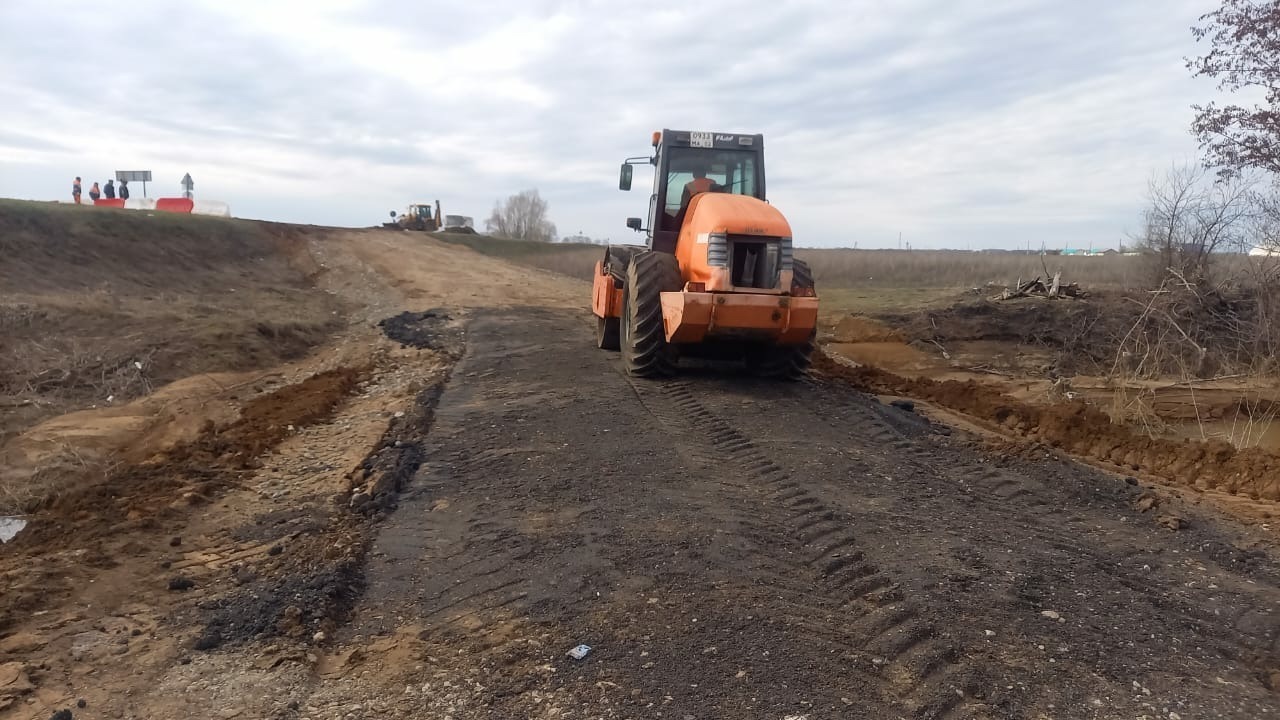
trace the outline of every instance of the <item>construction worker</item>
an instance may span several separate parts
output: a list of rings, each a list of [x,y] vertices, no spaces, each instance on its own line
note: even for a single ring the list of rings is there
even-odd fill
[[[710,192],[716,183],[706,177],[706,170],[698,169],[693,171],[694,179],[685,185],[684,192],[685,197],[690,198],[694,195],[704,192]]]
[[[115,199],[116,193],[113,179],[109,179],[103,189],[103,196],[108,199]]]
[[[129,190],[127,184],[127,180],[121,180],[119,188],[119,195],[120,199],[125,200],[130,199]]]
[[[94,182],[89,190],[89,194],[90,198],[94,201],[98,200],[101,196],[101,193],[98,182]]]
[[[74,178],[72,194],[73,194],[73,200],[75,204],[81,204],[81,199],[82,189],[81,178],[78,176]]]
[[[692,171],[693,179],[684,186],[682,194],[679,217],[683,218],[683,212],[688,206],[693,196],[701,193],[713,191],[718,187],[716,183],[710,179],[706,177],[706,170],[699,168]]]
[[[674,216],[666,215],[663,224],[664,229],[678,229],[683,223],[684,217],[689,207],[690,202],[695,195],[716,190],[719,186],[713,181],[706,177],[706,170],[700,167],[692,171],[693,179],[684,185],[682,193],[680,204]]]

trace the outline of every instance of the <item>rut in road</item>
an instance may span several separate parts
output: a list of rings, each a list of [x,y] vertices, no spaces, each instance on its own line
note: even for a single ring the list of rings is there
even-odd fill
[[[923,420],[822,381],[777,384],[724,373],[691,373],[671,382],[627,381],[614,354],[595,352],[584,319],[562,311],[514,310],[478,315],[470,322],[467,351],[439,402],[426,463],[375,543],[361,630],[384,631],[406,624],[422,627],[432,671],[453,670],[472,698],[454,717],[543,717],[567,710],[581,717],[1030,717],[1197,716],[1267,717],[1280,706],[1264,682],[1276,664],[1277,562],[1271,554],[1236,549],[1249,539],[1209,514],[1181,508],[1192,529],[1173,535],[1131,507],[1139,487],[1054,458],[997,462]],[[595,648],[583,662],[568,659],[564,651],[582,642]]]

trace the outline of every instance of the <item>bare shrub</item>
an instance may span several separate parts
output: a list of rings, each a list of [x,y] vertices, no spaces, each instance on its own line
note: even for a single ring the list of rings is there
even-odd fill
[[[129,399],[150,393],[153,387],[147,372],[157,348],[142,348],[128,357],[113,356],[100,349],[94,349],[75,339],[53,339],[43,343],[29,342],[20,347],[6,347],[0,354],[0,395],[13,396],[41,395],[45,397],[115,399]]]
[[[1206,417],[1197,398],[1198,385],[1209,379],[1244,378],[1249,386],[1236,403],[1227,439],[1240,445],[1256,439],[1278,415],[1269,388],[1278,371],[1277,354],[1280,349],[1280,265],[1275,258],[1248,254],[1256,247],[1274,247],[1278,220],[1276,197],[1256,192],[1254,184],[1236,175],[1213,183],[1205,169],[1184,165],[1151,182],[1143,244],[1152,250],[1158,282],[1141,297],[1124,298],[1141,309],[1116,345],[1116,354],[1107,377],[1115,391],[1110,410],[1113,420],[1139,423],[1152,437],[1165,433],[1151,408],[1155,390],[1143,382],[1162,377],[1187,390],[1201,437],[1206,437]]]
[[[119,463],[114,457],[87,453],[64,441],[59,444],[55,451],[43,460],[38,469],[29,474],[6,473],[0,476],[0,515],[22,515],[27,514],[56,499],[69,489],[88,483],[101,482]]]

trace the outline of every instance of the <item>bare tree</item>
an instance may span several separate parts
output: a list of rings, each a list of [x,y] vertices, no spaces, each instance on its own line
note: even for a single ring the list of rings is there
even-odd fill
[[[1218,89],[1231,93],[1243,91],[1263,97],[1263,102],[1247,107],[1234,104],[1220,107],[1214,103],[1193,106],[1197,113],[1191,126],[1206,153],[1205,162],[1225,175],[1234,175],[1251,168],[1280,173],[1280,4],[1272,0],[1223,0],[1221,8],[1200,17],[1200,25],[1191,29],[1197,42],[1207,42],[1210,50],[1204,55],[1186,60],[1193,76],[1218,80]]]
[[[548,205],[536,189],[530,189],[509,197],[504,201],[497,201],[491,215],[486,221],[486,229],[492,235],[505,238],[546,242],[553,242],[556,236],[556,227],[547,217]]]
[[[1214,253],[1229,250],[1240,251],[1250,240],[1252,223],[1260,213],[1260,198],[1253,191],[1253,182],[1240,176],[1213,183],[1206,168],[1193,165],[1173,166],[1163,177],[1152,177],[1148,186],[1149,205],[1144,214],[1144,231],[1137,244],[1155,253],[1159,261],[1158,273],[1162,278],[1171,271],[1191,283],[1206,278]]]
[[[1280,236],[1280,187],[1261,187],[1244,174],[1215,180],[1206,166],[1178,165],[1150,181],[1144,231],[1137,241],[1158,260],[1150,293],[1124,298],[1143,307],[1139,316],[1122,341],[1112,372],[1143,378],[1172,373],[1194,379],[1222,372],[1263,376],[1276,371],[1280,356],[1280,258],[1248,254],[1253,248],[1274,249]]]

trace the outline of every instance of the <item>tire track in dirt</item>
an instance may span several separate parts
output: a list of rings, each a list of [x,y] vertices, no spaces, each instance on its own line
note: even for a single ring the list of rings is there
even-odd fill
[[[1170,536],[1130,508],[1133,488],[1052,459],[996,462],[917,418],[823,383],[765,383],[736,376],[690,374],[665,383],[628,382],[614,355],[590,352],[587,326],[569,313],[514,310],[478,315],[467,331],[468,349],[441,399],[423,464],[374,547],[367,595],[350,634],[404,634],[416,637],[419,671],[402,682],[451,682],[465,700],[427,708],[458,717],[541,717],[580,711],[595,717],[875,718],[1168,716],[1266,717],[1278,704],[1254,675],[1266,666],[1248,656],[1270,646],[1268,604],[1277,601],[1274,559],[1230,550],[1239,539],[1191,513],[1192,529]],[[581,641],[595,648],[584,662],[567,659],[564,651]],[[1252,645],[1242,639],[1250,628],[1261,631]]]
[[[935,450],[930,450],[927,442],[903,443],[902,436],[881,414],[868,409],[864,413],[866,424],[876,430],[872,438],[882,441],[887,437],[896,438],[891,446],[904,451],[898,458],[911,466],[917,475],[930,475],[948,480],[980,502],[985,500],[989,504],[1020,505],[1019,511],[1005,516],[1008,524],[1033,537],[1036,541],[1067,556],[1087,558],[1100,571],[1107,573],[1112,581],[1133,592],[1148,595],[1160,593],[1159,582],[1120,570],[1095,546],[1063,535],[1060,528],[1070,515],[1069,509],[1076,503],[1088,505],[1089,497],[1063,498],[1038,477],[1032,474],[1014,472],[991,464],[990,459],[963,452],[951,454],[949,463],[939,463]],[[1213,609],[1187,604],[1175,608],[1171,602],[1160,607],[1166,613],[1177,612],[1183,621],[1193,626],[1214,619]],[[1097,474],[1107,493],[1129,500],[1146,496],[1145,491],[1135,484]],[[1265,633],[1269,651],[1275,651],[1275,642],[1280,642],[1280,632],[1272,631]],[[1116,547],[1108,549],[1122,553],[1126,548]],[[869,408],[864,404],[851,404],[851,407]],[[836,393],[834,389],[824,388],[827,392]]]
[[[821,579],[820,590],[837,602],[843,620],[835,625],[825,616],[807,630],[847,648],[843,660],[854,670],[886,684],[884,699],[916,718],[949,718],[978,686],[973,679],[974,671],[962,665],[963,648],[947,639],[929,622],[927,606],[917,600],[903,598],[891,574],[869,561],[859,549],[849,520],[824,504],[763,452],[748,436],[710,411],[699,401],[690,383],[670,380],[662,384],[632,380],[632,385],[641,402],[665,427],[678,429],[679,437],[697,448],[692,453],[729,467],[743,490],[766,489],[766,503],[788,510],[783,525],[792,542],[811,552],[805,562]],[[797,604],[798,622],[806,624],[815,608]],[[811,593],[817,588],[795,587],[796,594]],[[761,542],[760,549],[778,548],[778,543]]]
[[[540,344],[522,341],[563,329],[564,317],[524,311],[517,320],[481,317],[469,332],[470,346],[441,399],[426,462],[375,543],[369,570],[370,591],[352,634],[380,634],[411,624],[435,667],[474,679],[478,701],[493,716],[540,716],[549,696],[573,702],[617,686],[619,707],[640,708],[601,717],[652,716],[647,707],[689,713],[718,708],[725,717],[784,717],[789,709],[821,703],[833,711],[843,696],[876,708],[874,674],[854,669],[822,682],[827,697],[802,687],[801,677],[851,647],[794,633],[803,621],[818,627],[850,609],[809,592],[818,571],[764,553],[759,546],[794,542],[784,533],[792,511],[759,512],[760,494],[723,470],[689,483],[689,467],[723,462],[718,448],[698,446],[700,459],[672,449],[674,437],[635,401],[608,356],[590,354],[577,363],[576,335]],[[576,670],[562,656],[568,637],[599,646],[589,663]],[[685,680],[694,657],[708,675],[691,688]],[[749,449],[747,438],[724,437],[722,442]],[[774,575],[791,578],[779,585],[769,581]],[[672,626],[675,617],[690,626]]]
[[[1093,706],[1131,708],[1130,712],[1150,712],[1154,701],[1141,697],[1118,699],[1137,675],[1154,691],[1158,680],[1180,711],[1216,712],[1228,717],[1270,716],[1277,706],[1265,687],[1274,687],[1277,592],[1274,559],[1258,552],[1254,567],[1241,567],[1230,552],[1224,564],[1203,549],[1247,543],[1213,517],[1183,505],[1177,511],[1192,519],[1193,531],[1172,535],[1131,507],[1143,490],[1057,457],[992,458],[929,428],[925,420],[822,382],[803,389],[773,386],[734,387],[715,380],[707,396],[718,400],[752,394],[759,406],[808,430],[806,437],[830,436],[871,470],[856,487],[828,486],[817,494],[834,499],[852,490],[867,509],[855,513],[861,526],[879,526],[868,544],[902,546],[896,561],[910,577],[942,575],[947,582],[930,589],[946,607],[951,625],[997,629],[996,636],[1012,635],[1015,642],[987,643],[974,660],[993,672],[1000,685],[1016,678],[1037,678],[1036,685],[1015,682],[986,695],[993,708],[1024,708],[1011,717],[1038,708]],[[1191,688],[1166,676],[1179,673],[1219,673],[1219,684]],[[765,414],[737,408],[736,424],[758,432]],[[1041,609],[1071,618],[1067,627],[1036,621]],[[1222,676],[1244,680],[1249,692],[1224,693]],[[1071,652],[1043,664],[1051,642]],[[1171,656],[1163,642],[1171,640],[1180,650]],[[1177,672],[1169,667],[1174,657],[1187,668]],[[932,545],[911,538],[935,538]]]

